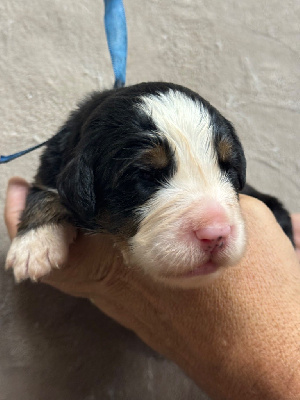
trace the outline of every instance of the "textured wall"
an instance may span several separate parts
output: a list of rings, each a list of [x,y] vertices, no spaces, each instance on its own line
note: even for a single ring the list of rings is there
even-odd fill
[[[128,84],[151,80],[168,80],[188,86],[209,100],[234,124],[244,144],[248,161],[249,182],[280,197],[292,211],[300,210],[299,77],[299,24],[300,16],[298,0],[279,1],[233,0],[153,0],[145,1],[125,0],[129,33]],[[25,284],[15,287],[10,275],[0,270],[0,400],[54,399],[59,400],[128,399],[200,399],[199,390],[176,366],[156,355],[131,334],[102,315],[85,302],[66,297],[49,288]],[[1,123],[0,154],[8,154],[45,140],[60,126],[69,111],[84,94],[92,90],[108,88],[112,85],[113,76],[105,39],[103,23],[103,2],[99,0],[0,0],[0,117]],[[14,174],[31,179],[38,164],[38,151],[10,164],[0,166],[1,177],[0,194],[1,213],[4,201],[7,179]],[[0,262],[3,263],[8,244],[4,224],[0,221]]]

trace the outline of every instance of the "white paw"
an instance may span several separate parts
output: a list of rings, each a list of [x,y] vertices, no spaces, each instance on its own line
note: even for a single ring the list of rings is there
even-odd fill
[[[67,260],[69,248],[69,244],[75,239],[76,233],[75,228],[68,224],[60,225],[51,224],[42,226],[36,229],[31,230],[22,235],[16,237],[12,243],[7,256],[5,268],[7,269],[12,268],[17,282],[29,278],[35,281],[44,276],[50,273],[51,269],[61,267]]]

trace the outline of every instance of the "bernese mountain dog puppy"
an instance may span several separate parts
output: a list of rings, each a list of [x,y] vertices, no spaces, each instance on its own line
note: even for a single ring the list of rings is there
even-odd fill
[[[141,84],[91,94],[71,115],[60,131],[50,139],[41,157],[40,166],[29,193],[25,209],[21,217],[17,236],[13,241],[7,257],[6,268],[13,268],[17,282],[27,278],[36,280],[49,273],[53,267],[62,267],[68,257],[68,248],[78,227],[88,233],[110,234],[121,251],[127,264],[140,268],[151,277],[175,286],[193,287],[218,275],[222,268],[236,264],[244,254],[246,240],[245,228],[239,204],[239,193],[246,193],[262,199],[273,211],[288,236],[292,239],[292,229],[289,215],[276,198],[261,194],[245,184],[246,174],[246,163],[243,149],[232,125],[212,106],[198,94],[184,87],[169,83],[158,82]]]

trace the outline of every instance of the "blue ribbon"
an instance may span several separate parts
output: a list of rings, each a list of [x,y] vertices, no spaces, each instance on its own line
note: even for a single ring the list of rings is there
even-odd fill
[[[48,141],[48,140],[35,146],[31,147],[27,149],[7,156],[0,155],[0,164],[3,164],[13,160],[24,155],[28,153],[45,145]]]
[[[105,6],[105,15],[104,19],[105,23],[105,28],[108,46],[110,52],[115,78],[115,82],[114,87],[117,88],[125,85],[126,77],[127,48],[127,32],[126,19],[124,7],[122,0],[104,0]]]
[[[105,6],[105,14],[104,18],[106,35],[115,77],[114,87],[117,88],[125,86],[126,76],[127,48],[127,32],[126,19],[124,7],[122,0],[104,0]],[[13,160],[45,145],[48,141],[47,139],[45,142],[8,156],[0,156],[0,164],[3,164]]]

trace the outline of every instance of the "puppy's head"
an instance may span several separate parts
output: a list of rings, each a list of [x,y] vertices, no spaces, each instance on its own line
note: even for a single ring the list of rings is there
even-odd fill
[[[84,123],[76,156],[67,167],[61,177],[60,192],[64,201],[78,218],[93,228],[114,234],[128,264],[141,267],[148,275],[174,285],[193,286],[216,275],[220,268],[234,264],[241,258],[245,245],[245,233],[238,200],[238,193],[245,184],[245,160],[243,150],[232,126],[219,112],[197,94],[180,86],[163,83],[148,83],[112,91],[94,110]]]

